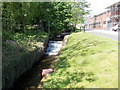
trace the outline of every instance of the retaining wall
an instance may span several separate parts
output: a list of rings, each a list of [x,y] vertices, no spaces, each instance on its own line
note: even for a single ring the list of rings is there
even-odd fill
[[[14,82],[24,73],[31,68],[36,61],[40,60],[40,58],[44,55],[46,47],[47,47],[48,39],[50,38],[47,38],[43,44],[42,47],[37,47],[34,51],[28,52],[24,52],[21,54],[20,55],[17,59],[13,57],[13,60],[9,60],[4,63],[6,64],[3,64],[2,71],[2,86],[3,90],[6,90],[13,87]]]

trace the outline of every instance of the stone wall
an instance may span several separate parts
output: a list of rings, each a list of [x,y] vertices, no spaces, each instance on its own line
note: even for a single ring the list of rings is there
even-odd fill
[[[21,53],[19,57],[18,58],[14,58],[13,56],[13,60],[8,60],[5,62],[4,63],[2,67],[2,86],[3,90],[7,90],[8,88],[12,88],[15,81],[24,73],[31,68],[36,61],[40,60],[43,55],[44,55],[46,47],[47,47],[48,39],[50,38],[47,38],[44,43],[43,43],[41,47],[38,47],[34,50],[30,52],[25,52]]]

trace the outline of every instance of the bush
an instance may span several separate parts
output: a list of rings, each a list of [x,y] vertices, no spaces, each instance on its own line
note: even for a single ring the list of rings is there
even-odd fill
[[[12,41],[13,40],[18,44],[16,45],[12,45],[8,43],[4,42],[3,43],[3,67],[2,65],[3,71],[3,76],[2,78],[3,86],[1,87],[5,88],[9,88],[13,86],[13,84],[20,76],[21,75],[29,69],[30,69],[35,62],[40,59],[40,57],[44,54],[45,50],[45,47],[48,39],[47,34],[42,32],[36,31],[29,31],[25,33],[17,33],[12,37]]]

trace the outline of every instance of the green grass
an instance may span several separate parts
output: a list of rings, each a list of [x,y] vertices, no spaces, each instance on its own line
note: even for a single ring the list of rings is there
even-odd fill
[[[70,35],[67,45],[62,48],[61,55],[60,55],[58,60],[55,61],[56,63],[53,67],[57,68],[57,70],[48,76],[48,78],[44,80],[43,88],[118,88],[118,42],[105,38],[88,33],[84,33],[78,32],[80,33],[74,33]]]

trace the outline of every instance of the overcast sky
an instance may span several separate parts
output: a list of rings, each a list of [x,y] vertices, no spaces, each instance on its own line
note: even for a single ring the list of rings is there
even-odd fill
[[[117,2],[120,1],[120,0],[85,0],[91,4],[90,9],[93,11],[91,13],[94,15],[101,13],[103,10],[104,12],[104,9],[108,6]]]

